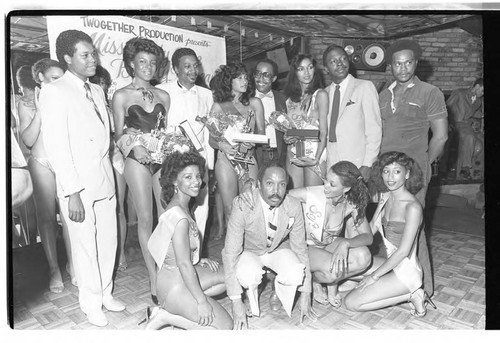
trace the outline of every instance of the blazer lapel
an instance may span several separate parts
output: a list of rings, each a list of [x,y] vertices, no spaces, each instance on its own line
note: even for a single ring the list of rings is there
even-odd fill
[[[288,227],[289,217],[286,210],[283,205],[278,208],[278,217],[277,230],[275,234],[275,236],[270,248],[268,249],[271,251],[275,249],[281,242],[285,237],[286,232]]]
[[[255,189],[253,197],[255,199],[259,199],[256,203],[255,211],[251,212],[255,215],[254,221],[254,225],[258,231],[258,236],[260,241],[264,242],[264,246],[268,245],[267,244],[267,225],[268,221],[265,217],[265,213],[262,207],[262,204],[260,198],[259,200],[260,194],[259,189]]]
[[[354,79],[351,79],[345,91],[345,93],[342,98],[342,101],[340,105],[339,112],[339,119],[341,118],[344,113],[344,111],[346,107],[347,102],[349,101],[352,95],[354,88]]]

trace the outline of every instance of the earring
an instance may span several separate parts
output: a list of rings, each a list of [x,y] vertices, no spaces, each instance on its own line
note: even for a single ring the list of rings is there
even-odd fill
[[[178,193],[178,188],[176,184],[174,187],[174,193],[178,194],[176,193]]]

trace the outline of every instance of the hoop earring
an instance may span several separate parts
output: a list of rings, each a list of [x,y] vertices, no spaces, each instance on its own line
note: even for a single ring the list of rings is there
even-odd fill
[[[176,193],[177,195],[178,191],[178,188],[175,184],[174,189],[174,193]]]

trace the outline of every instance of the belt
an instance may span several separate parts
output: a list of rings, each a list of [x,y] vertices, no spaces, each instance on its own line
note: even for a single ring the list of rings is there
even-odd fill
[[[266,147],[268,148],[262,148],[263,151],[273,152],[277,152],[278,148],[277,150],[277,146],[276,148]]]

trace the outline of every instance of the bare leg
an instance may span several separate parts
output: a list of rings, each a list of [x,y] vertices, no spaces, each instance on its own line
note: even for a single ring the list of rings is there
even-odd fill
[[[152,232],[153,227],[153,209],[152,198],[153,180],[151,175],[149,169],[134,160],[127,158],[125,164],[125,168],[124,175],[133,198],[138,219],[138,236],[141,249],[150,278],[152,295],[156,295],[156,270],[155,263],[148,249],[147,244]]]
[[[125,247],[127,232],[127,225],[125,215],[125,208],[126,182],[124,176],[114,169],[113,169],[115,178],[117,195],[117,217],[119,241],[119,249],[118,270],[125,270],[127,267],[127,262],[125,252]]]
[[[221,265],[219,271],[215,272],[211,270],[207,267],[202,267],[198,265],[195,267],[200,281],[200,284],[206,295],[211,297],[219,295],[225,292],[226,290],[224,271],[223,267]]]
[[[307,187],[312,186],[323,185],[323,181],[322,180],[311,168],[307,167],[308,168],[303,168],[304,178],[304,185]]]
[[[232,208],[232,204],[234,197],[236,197],[238,193],[238,178],[233,168],[229,163],[224,155],[218,159],[215,166],[215,174],[217,179],[220,195],[221,195],[224,212],[224,222],[226,228]]]
[[[162,269],[158,274],[158,296],[161,304],[169,313],[183,317],[194,323],[198,323],[198,316],[197,303],[184,283],[181,275],[178,269],[170,270]],[[222,269],[217,272],[213,272],[208,268],[196,266],[196,268],[202,289],[206,292],[211,289],[222,283],[224,278]],[[224,329],[228,330],[232,329],[233,323],[231,316],[228,313],[218,302],[209,297],[207,298],[212,307],[214,315],[214,319],[211,326],[218,329]],[[165,325],[170,324],[166,321]],[[205,328],[201,326],[197,328]]]
[[[291,188],[299,188],[304,187],[304,168],[294,165],[287,161],[286,166],[287,173],[288,173],[292,182]]]
[[[36,206],[36,212],[39,232],[49,267],[49,288],[51,292],[60,293],[65,288],[62,282],[62,278],[58,263],[57,244],[57,233],[58,225],[56,219],[56,189],[55,176],[49,169],[42,165],[32,158],[29,161],[29,169],[31,174],[33,185],[33,193]]]
[[[345,304],[348,309],[354,311],[369,311],[391,306],[407,301],[410,297],[410,291],[397,277],[392,271],[383,276],[377,281],[364,288],[356,288],[347,295],[345,299]]]
[[[224,237],[225,227],[224,210],[223,206],[222,197],[219,190],[220,185],[217,185],[214,196],[215,197],[216,213],[218,225],[217,228],[219,229],[214,238],[215,240],[219,240],[223,238]]]

